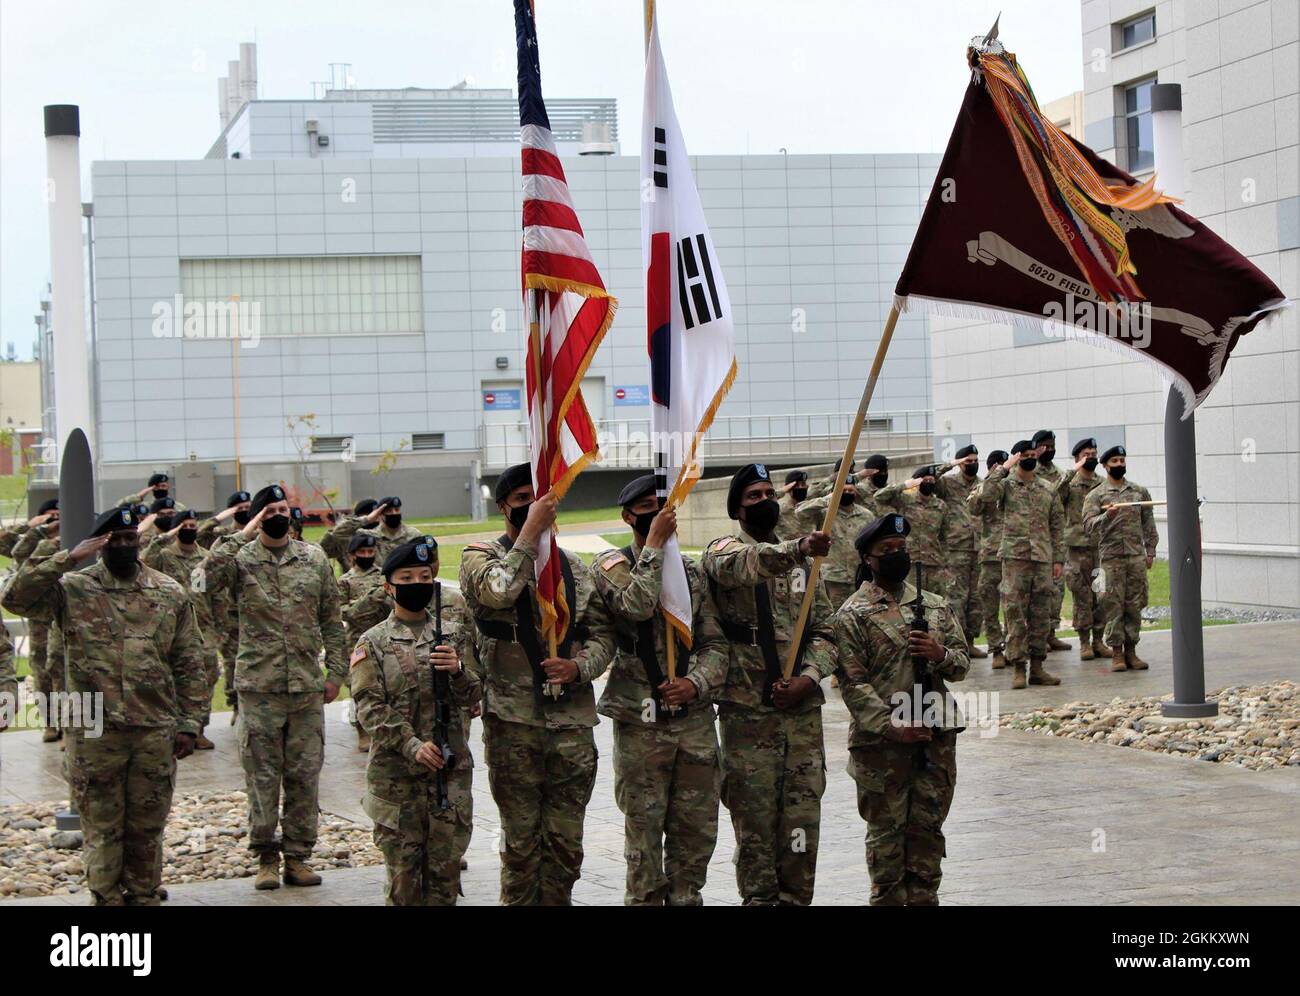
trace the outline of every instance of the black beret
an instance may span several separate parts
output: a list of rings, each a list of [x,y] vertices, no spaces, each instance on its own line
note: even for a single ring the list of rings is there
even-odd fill
[[[251,496],[249,492],[241,490],[232,493],[228,499],[226,508],[230,508],[240,504],[246,503],[251,501]]]
[[[495,488],[495,499],[499,502],[504,502],[511,492],[523,486],[532,484],[532,471],[529,463],[521,463],[507,469],[498,478]]]
[[[427,566],[432,567],[433,561],[437,559],[437,544],[428,536],[423,536],[418,540],[400,545],[389,554],[382,566],[382,572],[386,580],[398,569],[411,566]]]
[[[872,545],[879,539],[900,535],[906,537],[911,531],[910,523],[903,515],[892,513],[873,520],[864,527],[857,535],[854,545],[860,556],[868,553]]]
[[[790,470],[785,477],[785,483],[799,482],[806,481],[808,477],[807,472],[802,470]]]
[[[362,516],[367,515],[377,507],[378,503],[372,498],[365,498],[357,502],[353,508],[353,515],[358,516]]]
[[[976,446],[972,444],[970,444],[956,451],[955,455],[955,459],[961,459],[968,456],[974,455],[978,455],[978,450]]]
[[[730,518],[737,519],[742,496],[745,489],[753,483],[763,481],[771,482],[770,475],[765,465],[760,463],[756,463],[741,467],[733,476],[729,488],[727,499],[727,510]]]
[[[157,513],[174,508],[176,503],[174,499],[169,496],[155,500],[150,507],[151,513]]]
[[[192,509],[188,509],[179,512],[173,517],[172,521],[173,527],[184,521],[191,520],[197,520],[197,515]]]
[[[399,509],[403,506],[400,497],[395,496],[381,497],[377,502],[377,506],[381,506],[386,505],[395,509]]]
[[[270,504],[286,500],[286,495],[282,487],[276,483],[260,489],[252,498],[249,510],[250,516],[255,516]]]
[[[1116,445],[1111,447],[1101,454],[1100,460],[1104,464],[1109,461],[1112,457],[1118,456],[1122,456],[1126,457],[1126,449],[1121,445]]]
[[[928,476],[934,476],[935,469],[934,465],[924,465],[915,469],[912,475],[913,478],[922,478]]]
[[[864,462],[864,468],[884,470],[888,470],[888,458],[883,454],[878,453],[870,455]]]
[[[38,514],[43,514],[50,511],[57,511],[59,507],[59,498],[54,498],[48,499],[39,506],[38,510]]]
[[[836,460],[834,466],[834,470],[837,475],[840,470],[842,465],[842,457]],[[852,474],[856,472],[856,462],[851,460],[848,473]]]
[[[104,512],[98,517],[90,534],[93,537],[107,534],[114,531],[136,531],[139,524],[140,518],[133,507],[129,505],[123,505]]]
[[[377,545],[377,537],[372,533],[359,532],[354,534],[349,543],[347,552],[351,554],[362,548],[375,548]]]
[[[625,509],[635,503],[645,495],[653,493],[656,489],[656,478],[652,473],[636,478],[624,487],[618,497],[617,504]]]
[[[132,507],[138,518],[143,518],[149,514],[150,514],[150,506],[145,503],[136,503]]]
[[[988,455],[986,459],[986,466],[991,467],[1005,462],[1009,459],[1009,455],[1006,451],[1000,450],[993,450]]]
[[[1087,437],[1076,442],[1072,448],[1071,452],[1072,456],[1077,457],[1084,448],[1097,448],[1097,443],[1094,437]]]
[[[159,472],[152,475],[147,482],[148,486],[152,487],[158,484],[170,482],[167,474]]]
[[[290,519],[301,524],[305,521],[305,515],[303,509],[297,506],[292,506],[290,509]]]
[[[1034,433],[1032,440],[1032,444],[1035,448],[1041,443],[1048,440],[1055,440],[1055,435],[1053,431],[1046,429],[1040,429]]]
[[[1020,440],[1014,444],[1011,450],[1011,454],[1014,455],[1028,449],[1034,448],[1034,445],[1028,440]]]

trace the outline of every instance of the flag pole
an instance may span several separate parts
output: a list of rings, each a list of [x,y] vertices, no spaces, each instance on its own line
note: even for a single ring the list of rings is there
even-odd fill
[[[822,526],[822,532],[830,533],[838,512],[847,476],[874,391],[899,315],[898,305],[894,304],[890,311],[875,355],[854,422],[850,429]],[[792,677],[800,646],[815,595],[822,557],[814,557],[810,570],[797,622],[791,637],[786,661],[783,670],[783,676],[787,681]]]
[[[538,408],[538,443],[542,466],[549,469],[550,463],[546,448],[545,428],[549,420],[545,408],[545,394],[542,389],[541,346],[540,317],[542,308],[541,289],[531,288],[529,292],[529,320],[530,350],[534,368],[533,372],[536,389],[535,403]],[[547,631],[549,656],[553,658],[557,656],[557,636],[554,623]]]

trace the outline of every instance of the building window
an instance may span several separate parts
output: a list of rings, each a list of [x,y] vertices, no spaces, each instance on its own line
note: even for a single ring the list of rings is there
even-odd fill
[[[1154,39],[1156,31],[1155,18],[1155,12],[1151,11],[1123,22],[1119,26],[1119,50],[1126,49]]]
[[[1126,131],[1127,171],[1134,173],[1152,169],[1154,165],[1153,131],[1151,107],[1152,86],[1158,81],[1153,77],[1124,87],[1124,111]]]
[[[369,335],[423,332],[423,312],[420,256],[349,256],[183,259],[180,264],[181,290],[187,304],[196,303],[203,307],[233,300],[236,295],[246,319],[257,321],[259,335],[276,336],[324,335]]]

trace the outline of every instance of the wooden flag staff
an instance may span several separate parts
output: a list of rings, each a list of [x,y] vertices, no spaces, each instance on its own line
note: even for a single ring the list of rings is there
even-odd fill
[[[541,296],[544,292],[537,287],[529,290],[530,313],[529,320],[531,350],[534,366],[534,381],[537,391],[536,404],[544,407],[544,396],[542,391],[541,346],[540,317],[543,304]],[[550,464],[545,445],[545,429],[548,422],[547,414],[544,409],[539,412],[538,422],[541,428],[539,442],[542,458],[542,465],[549,468]],[[547,632],[549,655],[552,659],[558,656],[558,644],[555,624]]]
[[[891,307],[854,422],[851,427],[822,526],[822,532],[830,533],[838,512],[847,475],[867,414],[868,409],[899,315],[898,306]],[[791,637],[787,657],[783,669],[783,676],[787,681],[792,677],[799,654],[799,649],[815,595],[822,557],[814,557],[810,570],[797,622]]]

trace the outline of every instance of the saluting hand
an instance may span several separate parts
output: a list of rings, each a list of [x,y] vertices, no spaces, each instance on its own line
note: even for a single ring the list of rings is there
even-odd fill
[[[88,538],[75,545],[70,554],[73,561],[78,563],[92,558],[107,545],[110,536],[104,535]]]
[[[264,506],[257,514],[251,517],[248,522],[241,530],[241,534],[246,539],[252,539],[257,533],[263,520],[267,513],[269,506]]]

